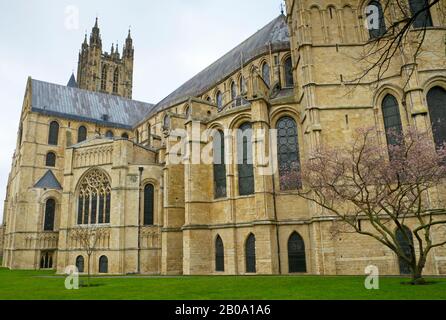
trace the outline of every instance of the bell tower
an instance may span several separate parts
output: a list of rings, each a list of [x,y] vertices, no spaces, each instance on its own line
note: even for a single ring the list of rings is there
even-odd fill
[[[110,53],[103,51],[101,35],[98,23],[98,17],[90,35],[89,42],[86,34],[79,54],[77,78],[77,82],[80,89],[111,94],[127,98],[132,100],[134,50],[130,29],[121,55],[118,44],[113,44],[111,48]]]

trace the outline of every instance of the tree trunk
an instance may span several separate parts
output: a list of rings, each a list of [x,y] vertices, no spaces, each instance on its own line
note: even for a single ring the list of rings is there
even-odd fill
[[[87,284],[89,288],[90,286],[90,260],[91,254],[89,254],[87,260],[88,267],[87,268]]]
[[[412,275],[412,279],[411,283],[414,285],[421,285],[426,283],[422,275],[423,270],[425,266],[426,258],[423,254],[422,256],[420,256],[418,264],[414,267],[413,273]]]

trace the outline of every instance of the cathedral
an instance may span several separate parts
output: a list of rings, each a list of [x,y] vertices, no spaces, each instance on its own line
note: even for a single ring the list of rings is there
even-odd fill
[[[373,34],[365,26],[367,0],[286,0],[286,11],[156,104],[132,100],[134,47],[130,30],[122,49],[113,46],[110,52],[104,51],[98,20],[80,47],[77,76],[72,75],[66,86],[29,78],[27,82],[4,206],[4,220],[0,236],[3,242],[3,267],[14,269],[49,269],[61,274],[67,266],[76,265],[80,272],[86,272],[87,254],[73,232],[78,227],[100,226],[102,231],[91,257],[91,272],[95,274],[197,275],[294,274],[339,275],[362,275],[368,265],[378,266],[381,274],[396,275],[403,273],[397,255],[372,238],[350,233],[333,236],[332,230],[337,221],[336,217],[326,215],[298,195],[299,183],[284,183],[291,170],[299,170],[295,164],[323,141],[334,146],[348,143],[358,127],[374,126],[382,133],[390,126],[425,128],[440,124],[442,136],[433,135],[433,139],[446,139],[446,21],[442,11],[446,6],[445,0],[431,7],[424,18],[428,24],[423,57],[414,64],[408,53],[415,49],[412,42],[405,42],[379,82],[371,73],[358,84],[351,81],[364,67],[365,62],[354,58],[365,51]],[[275,154],[279,169],[265,174],[262,161],[249,161],[248,150],[254,150],[274,129],[277,133],[273,143],[266,143],[267,153]],[[426,264],[425,274],[446,275],[446,250],[445,246],[434,249]],[[222,142],[213,151],[213,162],[194,159],[217,140]],[[264,138],[242,134],[252,129],[264,132]],[[382,21],[389,26],[394,18],[391,14]],[[440,232],[435,237],[446,237],[446,231]],[[218,133],[207,137],[208,130]]]

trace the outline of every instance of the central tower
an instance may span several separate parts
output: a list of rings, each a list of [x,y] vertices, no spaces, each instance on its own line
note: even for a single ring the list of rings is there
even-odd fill
[[[134,54],[133,41],[129,30],[128,36],[123,47],[122,57],[118,45],[112,45],[110,53],[102,51],[102,41],[98,24],[98,19],[97,19],[90,35],[89,43],[87,40],[87,33],[79,54],[77,82],[80,89],[111,94],[127,98],[132,99],[133,74]]]

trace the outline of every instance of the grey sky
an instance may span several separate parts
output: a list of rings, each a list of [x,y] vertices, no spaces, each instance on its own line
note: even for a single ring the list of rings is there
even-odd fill
[[[86,29],[89,33],[98,14],[104,48],[109,51],[113,43],[119,42],[120,53],[130,25],[135,47],[134,99],[154,103],[158,102],[183,83],[279,15],[281,0],[199,0],[139,1],[93,0],[72,1],[60,0],[22,0],[8,1],[2,0],[0,5],[0,105],[2,112],[0,119],[1,134],[0,139],[1,156],[0,161],[0,197],[4,199],[6,191],[6,185],[16,141],[18,124],[27,77],[60,84],[66,84],[72,71],[77,71],[77,57]],[[73,13],[72,7],[79,11],[78,29],[73,29],[69,13]],[[0,207],[0,223],[4,212]]]

